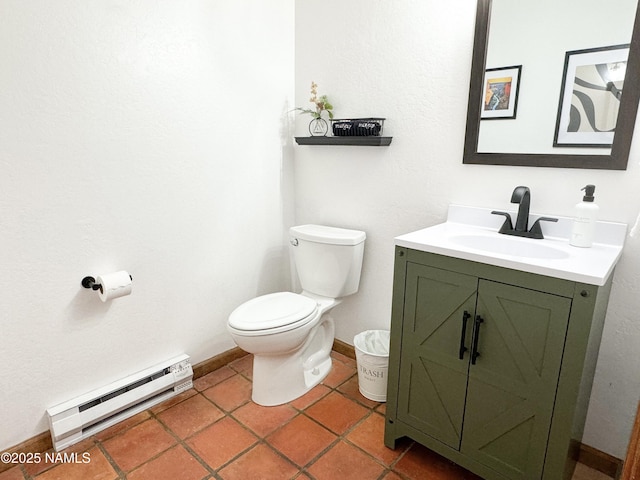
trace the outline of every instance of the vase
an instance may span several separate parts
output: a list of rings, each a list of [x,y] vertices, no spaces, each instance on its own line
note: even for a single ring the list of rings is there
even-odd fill
[[[328,123],[322,118],[315,118],[310,121],[309,127],[309,131],[312,136],[326,136],[328,131]]]

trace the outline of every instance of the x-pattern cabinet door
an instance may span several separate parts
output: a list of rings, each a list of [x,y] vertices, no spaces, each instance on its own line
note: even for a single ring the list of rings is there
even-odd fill
[[[537,479],[541,478],[571,305],[572,299],[481,279],[479,283],[476,315],[483,320],[479,325],[477,342],[479,355],[469,370],[469,377],[461,452],[512,479]]]
[[[401,368],[398,398],[398,418],[455,449],[460,449],[469,363],[469,353],[465,350],[461,351],[461,337],[464,349],[468,349],[471,342],[471,325],[475,309],[477,286],[476,277],[409,262],[407,268],[403,331],[402,335]],[[467,323],[463,336],[463,322]]]

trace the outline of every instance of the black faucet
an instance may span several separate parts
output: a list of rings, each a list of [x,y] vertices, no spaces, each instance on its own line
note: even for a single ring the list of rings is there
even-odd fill
[[[528,230],[528,224],[530,204],[530,189],[525,186],[518,186],[513,191],[511,199],[511,203],[518,203],[519,205],[515,228],[513,227],[511,217],[508,212],[492,211],[492,214],[502,215],[506,217],[504,222],[498,233],[529,238],[540,239],[544,239],[540,225],[540,221],[558,222],[557,218],[543,217],[538,218],[530,230]]]
[[[519,205],[515,228],[515,232],[527,232],[530,206],[530,188],[523,186],[518,186],[513,191],[511,199],[511,203],[518,203]]]

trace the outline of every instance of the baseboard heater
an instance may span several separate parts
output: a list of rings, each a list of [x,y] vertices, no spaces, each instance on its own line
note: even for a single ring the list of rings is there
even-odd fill
[[[192,387],[193,372],[188,355],[182,355],[134,374],[96,390],[92,391],[48,409],[47,412],[53,444],[57,452],[146,409],[178,394]]]

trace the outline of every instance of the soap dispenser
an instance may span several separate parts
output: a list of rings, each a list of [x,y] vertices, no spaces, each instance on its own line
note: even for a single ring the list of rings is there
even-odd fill
[[[596,222],[599,209],[598,205],[594,201],[594,197],[595,185],[587,185],[580,190],[586,191],[582,201],[575,206],[575,217],[573,223],[570,244],[579,247],[591,247],[593,243]]]

